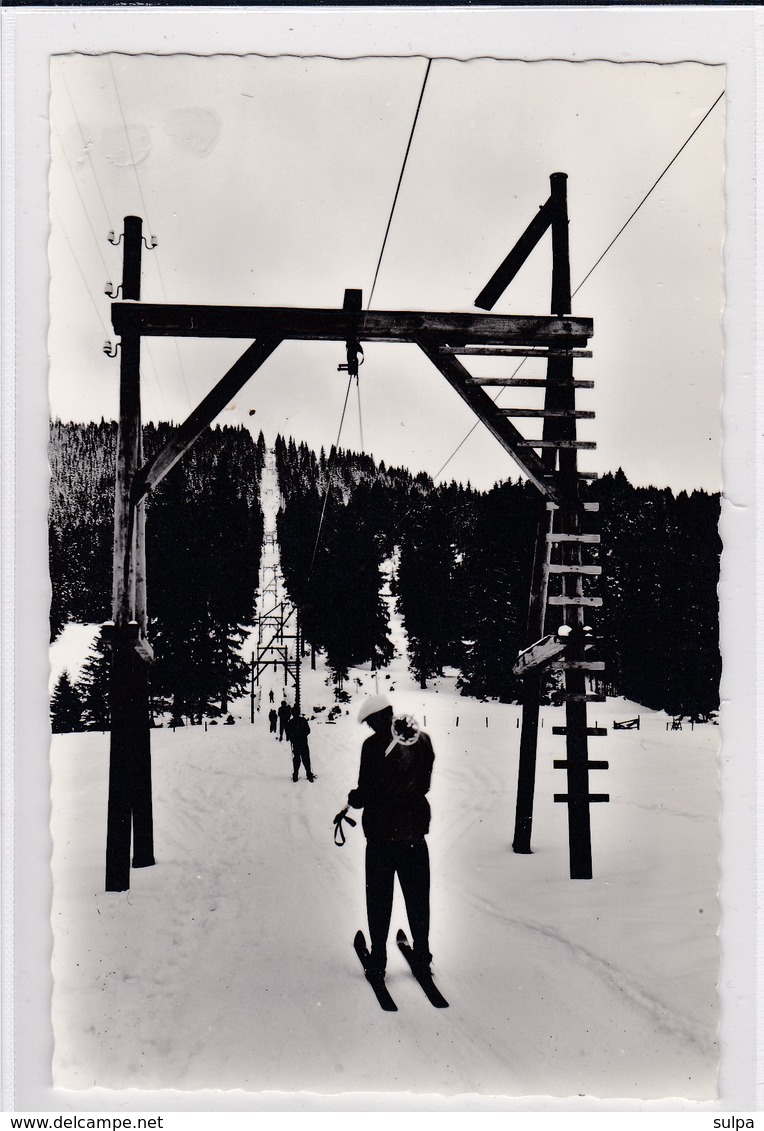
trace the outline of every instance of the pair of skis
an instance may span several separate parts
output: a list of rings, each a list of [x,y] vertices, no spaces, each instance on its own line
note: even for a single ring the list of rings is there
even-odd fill
[[[364,969],[365,975],[382,1009],[389,1012],[397,1011],[397,1006],[385,984],[384,975],[369,971],[369,953],[363,933],[359,929],[354,940],[354,948]],[[416,967],[411,947],[404,932],[399,930],[396,937],[397,944],[412,972],[431,1004],[436,1008],[447,1008],[449,1003],[436,987],[431,974],[423,972]]]

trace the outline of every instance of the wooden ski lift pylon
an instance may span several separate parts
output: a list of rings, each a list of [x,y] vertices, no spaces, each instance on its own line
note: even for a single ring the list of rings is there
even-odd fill
[[[471,378],[469,382],[545,388],[543,408],[509,408],[500,410],[510,418],[537,418],[543,421],[541,438],[522,440],[519,446],[534,449],[557,488],[557,499],[545,500],[539,514],[527,628],[528,645],[521,654],[514,670],[525,679],[513,849],[518,853],[530,853],[540,701],[544,674],[553,665],[564,672],[565,727],[553,727],[553,733],[566,737],[566,758],[553,761],[555,768],[567,771],[567,792],[555,794],[554,800],[568,805],[570,878],[592,878],[590,803],[609,801],[608,795],[590,792],[589,771],[609,768],[605,761],[589,761],[587,739],[608,733],[603,728],[587,726],[587,703],[604,697],[586,692],[586,677],[605,666],[590,657],[591,637],[584,623],[590,609],[602,606],[601,598],[591,590],[602,568],[584,555],[599,544],[599,533],[584,530],[598,510],[598,503],[585,500],[586,482],[596,476],[578,470],[578,450],[593,450],[597,444],[577,438],[577,420],[594,418],[594,413],[576,408],[576,390],[592,388],[594,382],[573,380],[574,351],[549,353],[545,380]],[[551,311],[560,317],[570,314],[571,301],[566,176],[557,172],[550,177],[550,196],[476,300],[478,306],[491,309],[548,230],[552,233]],[[546,632],[549,607],[563,609],[563,628],[554,638]],[[560,578],[560,592],[551,595],[549,591],[551,578]],[[587,351],[577,351],[577,356],[589,356]]]
[[[416,343],[540,491],[543,498],[559,506],[564,532],[575,534],[580,513],[574,418],[572,360],[583,353],[593,330],[592,319],[571,317],[564,174],[553,174],[551,197],[523,237],[525,250],[516,248],[477,301],[490,306],[546,229],[551,226],[554,253],[552,315],[542,316],[363,310],[359,290],[347,290],[342,309],[318,309],[151,304],[140,302],[141,219],[125,217],[122,296],[127,300],[111,304],[112,326],[121,338],[119,416],[116,469],[111,701],[111,736],[106,861],[106,891],[129,889],[131,843],[134,867],[154,863],[147,665],[152,654],[147,635],[144,500],[284,340],[325,340],[345,343],[349,365],[357,365],[364,341]],[[140,342],[146,337],[248,338],[247,348],[151,460],[144,464],[141,447]],[[511,351],[547,360],[547,375],[542,442],[527,440],[484,390],[458,358],[477,352],[500,356]],[[545,608],[546,540],[535,576],[530,608]],[[572,787],[569,769],[569,812],[580,809],[585,791]],[[577,625],[581,607],[567,606],[564,617]],[[575,595],[575,584],[564,578],[564,595]],[[575,551],[567,550],[566,564],[576,564]],[[571,736],[578,723],[569,717]],[[573,777],[580,776],[579,755]]]

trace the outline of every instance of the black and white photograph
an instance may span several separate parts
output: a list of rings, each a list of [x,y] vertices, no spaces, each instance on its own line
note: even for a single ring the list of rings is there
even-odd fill
[[[196,38],[138,11],[72,14],[32,48],[34,13],[18,19],[17,70],[18,131],[14,151],[35,177],[15,181],[16,423],[16,829],[7,825],[9,771],[5,736],[3,863],[14,840],[16,1102],[22,1110],[578,1110],[725,1110],[753,1106],[747,978],[756,908],[739,861],[754,834],[753,662],[742,660],[753,632],[752,554],[738,554],[751,522],[753,411],[739,414],[751,376],[736,314],[750,272],[736,186],[747,72],[720,32],[717,51],[667,20],[625,49],[595,47],[593,13],[453,15],[418,32],[412,13],[355,13],[199,10]],[[20,253],[35,207],[39,235]],[[744,1052],[729,1057],[735,1028]]]
[[[475,59],[105,54],[51,59],[50,275],[50,663],[54,1085],[70,1089],[197,1089],[714,1099],[718,1091],[719,627],[725,68],[711,65]]]

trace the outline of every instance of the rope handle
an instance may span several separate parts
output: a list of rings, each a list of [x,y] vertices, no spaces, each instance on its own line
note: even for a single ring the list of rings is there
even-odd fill
[[[357,821],[347,816],[348,808],[347,806],[335,816],[333,821],[334,827],[334,841],[337,846],[341,846],[345,844],[346,840],[345,834],[342,825],[343,821],[347,822],[350,826],[355,827]]]

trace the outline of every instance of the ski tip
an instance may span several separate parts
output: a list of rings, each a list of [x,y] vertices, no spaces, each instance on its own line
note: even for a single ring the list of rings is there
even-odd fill
[[[405,933],[402,929],[398,929],[396,936],[397,943],[405,943],[408,941]]]
[[[365,938],[363,932],[359,929],[354,937],[353,943],[356,948],[360,945],[365,947]]]

